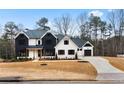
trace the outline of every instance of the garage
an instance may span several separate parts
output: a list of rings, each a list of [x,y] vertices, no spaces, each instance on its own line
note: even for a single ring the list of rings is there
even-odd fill
[[[84,50],[84,56],[91,56],[91,50]]]

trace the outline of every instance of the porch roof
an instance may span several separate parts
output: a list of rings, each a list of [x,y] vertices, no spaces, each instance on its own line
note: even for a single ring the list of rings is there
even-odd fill
[[[42,49],[44,47],[41,45],[31,45],[27,47],[25,48],[27,49]]]

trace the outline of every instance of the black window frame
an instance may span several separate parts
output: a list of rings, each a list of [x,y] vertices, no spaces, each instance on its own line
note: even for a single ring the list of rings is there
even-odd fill
[[[82,51],[82,48],[80,48],[80,51]]]
[[[40,39],[39,41],[38,39],[38,45],[42,44],[41,43]]]
[[[69,44],[69,40],[64,40],[64,45],[68,45]]]
[[[65,55],[65,50],[58,50],[58,55]]]
[[[75,50],[68,50],[68,55],[75,55]],[[71,52],[70,53],[70,51],[71,51]],[[72,51],[73,51],[73,52],[72,53]]]

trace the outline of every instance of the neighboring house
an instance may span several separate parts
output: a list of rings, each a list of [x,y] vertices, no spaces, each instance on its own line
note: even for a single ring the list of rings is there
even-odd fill
[[[50,30],[44,29],[37,29],[35,30],[29,30],[25,32],[21,32],[16,35],[15,40],[15,45],[16,57],[18,58],[20,57],[25,58],[25,57],[34,59],[45,58],[57,57],[58,58],[75,58],[77,56],[93,56],[93,45],[89,42],[81,41],[81,39],[79,38],[71,38],[67,36],[62,36],[64,35],[58,34],[56,35],[49,31]]]

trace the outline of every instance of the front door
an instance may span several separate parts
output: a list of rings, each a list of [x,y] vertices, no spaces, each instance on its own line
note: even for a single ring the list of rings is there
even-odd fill
[[[38,50],[38,57],[41,57],[41,50]]]

